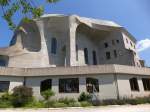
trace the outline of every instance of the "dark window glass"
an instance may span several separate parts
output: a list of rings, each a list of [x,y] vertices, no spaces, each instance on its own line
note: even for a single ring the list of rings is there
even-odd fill
[[[115,40],[117,41],[118,44],[119,42],[119,40]]]
[[[93,58],[93,65],[97,65],[97,60],[96,51],[94,51],[92,52]]]
[[[117,52],[118,51],[114,50],[114,57],[117,58]]]
[[[142,80],[145,92],[146,91],[150,91],[150,79],[146,78],[142,78]]]
[[[108,43],[104,43],[106,49],[108,47]]]
[[[86,78],[86,84],[87,92],[91,93],[95,92],[99,92],[99,83],[98,79],[92,78]]]
[[[0,66],[7,66],[8,65],[9,57],[4,55],[0,55]]]
[[[59,92],[62,93],[79,93],[79,79],[77,78],[67,78],[65,79],[59,79]]]
[[[9,89],[10,82],[8,81],[0,81],[0,92],[7,92]]]
[[[128,81],[130,82],[130,86],[132,91],[139,91],[139,87],[138,83],[137,78],[132,78]]]
[[[46,90],[51,89],[52,85],[52,80],[51,79],[47,79],[47,80],[42,81],[40,87],[40,91],[42,92]]]
[[[78,62],[78,45],[76,45],[76,59]]]
[[[88,49],[86,48],[84,48],[84,54],[85,64],[89,64],[88,55]]]
[[[111,57],[110,52],[106,52],[106,59],[110,59]]]
[[[56,38],[52,38],[51,43],[51,53],[56,54],[57,48],[57,42]]]

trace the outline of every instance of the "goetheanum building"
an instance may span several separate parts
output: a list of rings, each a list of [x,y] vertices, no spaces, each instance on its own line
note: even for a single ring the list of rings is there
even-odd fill
[[[21,22],[16,30],[8,48],[0,48],[0,92],[9,91],[11,92],[15,86],[23,85],[28,86],[33,88],[34,96],[41,99],[41,92],[48,89],[52,89],[56,93],[55,98],[70,97],[77,98],[81,92],[87,92],[95,94],[96,97],[100,99],[107,99],[128,98],[141,97],[150,95],[150,68],[144,67],[144,61],[139,58],[135,48],[136,40],[126,29],[119,25],[115,23],[110,21],[90,19],[73,15],[70,16],[53,14],[49,14],[41,17],[41,18],[27,22]]]

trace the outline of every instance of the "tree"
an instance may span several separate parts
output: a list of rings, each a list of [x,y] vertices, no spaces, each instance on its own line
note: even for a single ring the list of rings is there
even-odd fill
[[[7,21],[8,25],[11,28],[9,29],[14,29],[16,28],[16,24],[12,21],[14,20],[12,19],[15,14],[22,13],[23,15],[23,20],[27,21],[31,19],[40,17],[44,12],[44,4],[38,4],[40,5],[35,4],[40,0],[0,0],[0,6],[2,13],[3,14],[1,14],[3,18]],[[60,1],[58,0],[45,0],[46,3],[54,3]]]

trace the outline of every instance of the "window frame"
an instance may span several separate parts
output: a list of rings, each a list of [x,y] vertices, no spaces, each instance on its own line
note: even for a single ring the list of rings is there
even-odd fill
[[[3,88],[0,88],[0,93],[2,93],[2,92],[8,92],[9,91],[9,87],[10,87],[10,81],[0,81],[0,87],[3,87]],[[2,85],[7,84],[6,87],[3,87]],[[1,84],[2,84],[2,85]]]
[[[57,39],[53,37],[51,40],[51,52],[52,54],[56,54],[57,52]]]
[[[131,91],[135,91],[139,92],[140,91],[138,81],[138,79],[134,77],[135,78],[130,78],[129,80]]]
[[[97,78],[87,77],[86,80],[86,91],[89,93],[95,93],[93,92],[99,93],[100,92],[99,87],[99,80]],[[93,88],[93,84],[95,87],[96,91],[92,92],[94,91],[90,91],[90,89],[95,90]],[[94,84],[94,83],[95,83],[96,84]],[[90,88],[90,86],[91,86],[91,87]]]
[[[144,91],[150,91],[150,79],[148,78],[142,78],[142,80]]]
[[[59,81],[59,93],[79,93],[79,78],[60,78]],[[67,89],[67,85],[69,87],[70,86],[70,88],[69,89],[71,90],[68,90]]]
[[[52,79],[44,79],[46,80],[42,80],[40,84],[40,92],[47,91],[45,90],[52,89]],[[46,84],[47,87],[45,87]],[[49,86],[49,87],[48,88],[48,86]],[[43,87],[44,87],[44,88],[43,89]]]
[[[88,49],[86,48],[84,48],[84,58],[85,64],[89,64],[89,55],[88,57],[89,53],[88,55]]]

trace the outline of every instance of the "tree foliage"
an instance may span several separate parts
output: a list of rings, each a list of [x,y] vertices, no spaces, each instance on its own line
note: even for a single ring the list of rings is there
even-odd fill
[[[40,17],[44,12],[44,4],[36,4],[41,0],[0,0],[0,5],[2,13],[2,17],[6,20],[8,24],[11,29],[15,29],[16,27],[15,22],[14,24],[13,17],[14,15],[19,13],[23,14],[23,19],[26,20]],[[45,2],[49,4],[52,3],[58,2],[60,0],[45,0]]]

